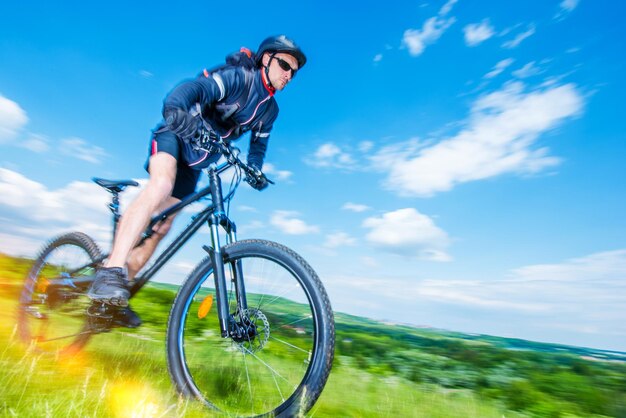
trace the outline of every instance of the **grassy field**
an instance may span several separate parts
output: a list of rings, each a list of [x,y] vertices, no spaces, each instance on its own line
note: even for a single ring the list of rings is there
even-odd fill
[[[530,416],[575,417],[626,416],[626,368],[618,362],[590,362],[573,355],[513,351],[502,348],[494,341],[464,340],[462,336],[403,327],[390,327],[365,319],[339,314],[337,318],[337,348],[335,365],[323,394],[307,416],[320,417],[524,417]],[[117,330],[94,337],[83,351],[69,358],[42,356],[23,345],[16,336],[15,319],[16,299],[28,262],[0,256],[0,417],[179,417],[216,416],[195,401],[179,397],[173,388],[167,371],[165,351],[165,322],[174,292],[171,286],[157,285],[144,289],[132,303],[145,322],[138,330]]]

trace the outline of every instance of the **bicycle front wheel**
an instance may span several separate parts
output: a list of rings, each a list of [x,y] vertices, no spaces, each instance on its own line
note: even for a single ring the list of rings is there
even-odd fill
[[[290,249],[270,241],[246,240],[223,247],[225,261],[229,310],[233,321],[247,332],[237,336],[221,337],[216,308],[209,310],[215,290],[212,264],[208,258],[199,264],[180,289],[171,311],[167,332],[168,368],[179,393],[197,398],[210,407],[234,416],[297,416],[309,410],[321,393],[330,372],[334,351],[334,324],[332,310],[326,293],[317,275],[303,259]],[[233,267],[236,263],[244,277],[247,309],[239,308],[235,292]]]

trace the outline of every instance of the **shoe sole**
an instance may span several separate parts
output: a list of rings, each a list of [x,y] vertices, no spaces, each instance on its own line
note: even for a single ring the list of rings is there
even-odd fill
[[[119,322],[115,322],[115,326],[118,327],[128,328],[131,329],[137,328],[142,325],[140,324],[130,324]]]
[[[96,296],[88,295],[90,294],[86,295],[93,301],[102,303],[113,306],[122,307],[127,307],[129,303],[127,299],[119,297],[107,298],[101,298]]]

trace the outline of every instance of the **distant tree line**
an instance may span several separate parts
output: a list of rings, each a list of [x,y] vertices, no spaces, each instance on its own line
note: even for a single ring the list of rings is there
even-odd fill
[[[544,417],[561,417],[570,414],[586,417],[594,415],[618,417],[626,417],[626,365],[622,363],[591,361],[572,354],[543,352],[540,344],[529,342],[529,348],[533,343],[538,350],[532,351],[509,350],[478,339],[470,341],[440,335],[436,332],[425,332],[415,329],[362,324],[344,325],[340,323],[337,328],[337,353],[340,358],[352,358],[355,366],[372,373],[387,375],[397,375],[416,383],[433,384],[446,388],[472,390],[480,396],[503,404],[509,409]]]

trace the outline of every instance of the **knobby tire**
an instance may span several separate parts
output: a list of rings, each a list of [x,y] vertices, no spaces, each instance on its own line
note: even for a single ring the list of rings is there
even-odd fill
[[[167,340],[168,368],[175,386],[181,394],[198,399],[207,406],[232,416],[287,417],[301,416],[312,407],[320,395],[329,376],[333,360],[335,335],[333,314],[328,297],[318,276],[305,260],[287,247],[266,240],[243,240],[223,247],[225,267],[240,260],[243,266],[249,316],[264,330],[256,340],[239,342],[232,338],[223,338],[219,335],[216,308],[207,316],[203,318],[202,303],[214,293],[213,266],[208,257],[201,261],[188,277],[176,296],[168,321]],[[231,287],[229,294],[229,311],[236,315],[237,304]],[[270,284],[265,289],[261,283],[265,280]]]
[[[20,296],[17,315],[18,335],[26,343],[31,345],[37,353],[72,354],[82,349],[91,337],[84,308],[90,303],[84,293],[85,289],[73,288],[68,284],[68,289],[61,289],[54,295],[50,295],[50,289],[46,289],[46,278],[68,278],[68,282],[80,275],[91,275],[95,273],[95,263],[103,257],[101,251],[93,239],[81,232],[71,232],[54,238],[44,245],[29,271],[24,283]],[[77,272],[72,271],[77,267],[91,264],[89,267]],[[56,302],[50,297],[57,297]],[[71,276],[68,271],[74,272]]]

